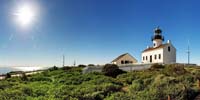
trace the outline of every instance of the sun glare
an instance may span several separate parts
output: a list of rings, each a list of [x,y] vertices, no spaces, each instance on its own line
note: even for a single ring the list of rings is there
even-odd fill
[[[32,7],[29,5],[24,5],[22,6],[21,6],[17,9],[15,13],[17,22],[18,23],[23,26],[27,26],[33,22],[31,21],[33,21],[35,16],[35,12],[33,8],[34,7]]]

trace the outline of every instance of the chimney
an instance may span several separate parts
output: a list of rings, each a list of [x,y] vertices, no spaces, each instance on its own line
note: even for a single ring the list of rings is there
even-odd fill
[[[172,42],[169,40],[167,40],[167,43],[170,44]]]

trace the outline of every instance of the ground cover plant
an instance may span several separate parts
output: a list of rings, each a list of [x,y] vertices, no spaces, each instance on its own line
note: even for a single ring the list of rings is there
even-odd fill
[[[200,76],[200,68],[196,67],[184,67],[181,65],[153,65],[150,69],[146,70],[129,72],[117,74],[117,76],[114,76],[103,73],[95,72],[84,74],[82,72],[83,67],[67,67],[61,68],[53,67],[41,73],[36,74],[31,76],[14,77],[12,78],[8,77],[7,79],[0,81],[0,100],[104,100],[102,99],[109,100],[165,100],[169,97],[174,100],[193,100],[199,93],[198,81]]]

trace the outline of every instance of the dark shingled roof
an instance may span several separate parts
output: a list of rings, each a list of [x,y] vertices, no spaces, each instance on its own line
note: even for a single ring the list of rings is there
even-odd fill
[[[153,51],[152,50],[163,48],[168,45],[167,43],[165,44],[163,44],[159,46],[154,48],[152,47],[148,48],[141,52]]]

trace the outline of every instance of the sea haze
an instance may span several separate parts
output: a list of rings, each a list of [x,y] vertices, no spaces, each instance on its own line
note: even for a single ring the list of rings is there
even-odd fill
[[[12,71],[31,71],[45,69],[49,67],[0,67],[0,74],[5,74]]]

